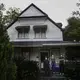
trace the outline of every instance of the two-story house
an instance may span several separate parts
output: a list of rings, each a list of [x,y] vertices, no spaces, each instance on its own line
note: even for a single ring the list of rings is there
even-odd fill
[[[59,64],[60,58],[61,57],[65,58],[65,46],[76,45],[77,43],[76,44],[74,43],[64,42],[63,39],[63,34],[62,30],[63,31],[61,26],[63,25],[59,23],[58,24],[53,21],[53,20],[49,18],[49,16],[36,6],[33,4],[31,4],[31,5],[27,7],[24,11],[21,12],[18,18],[9,25],[7,29],[9,37],[10,37],[10,42],[12,42],[14,46],[15,54],[16,57],[22,56],[28,60],[32,60],[40,62],[39,63],[39,67],[43,68],[43,62],[46,56],[50,61],[52,57],[53,58],[54,58],[57,65]]]

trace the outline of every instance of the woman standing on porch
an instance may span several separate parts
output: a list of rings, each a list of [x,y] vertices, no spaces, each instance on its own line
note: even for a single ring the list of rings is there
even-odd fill
[[[51,58],[51,68],[52,72],[55,72],[55,68],[56,64],[55,62],[54,55],[52,55]]]

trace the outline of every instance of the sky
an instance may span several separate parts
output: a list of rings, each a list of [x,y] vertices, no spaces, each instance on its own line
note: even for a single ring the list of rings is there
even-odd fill
[[[48,14],[48,15],[53,21],[57,22],[61,22],[63,25],[64,28],[67,24],[67,19],[72,16],[72,11],[78,10],[77,6],[76,5],[77,2],[79,2],[79,0],[0,0],[0,3],[4,3],[5,4],[5,8],[8,9],[10,7],[16,7],[21,9],[21,11],[25,9],[27,7],[32,3],[33,3],[47,14]]]

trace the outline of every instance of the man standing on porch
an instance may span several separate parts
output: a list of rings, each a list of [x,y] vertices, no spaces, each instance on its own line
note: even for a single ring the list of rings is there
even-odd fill
[[[49,62],[48,58],[46,57],[45,56],[44,65],[45,76],[49,76],[50,74]]]

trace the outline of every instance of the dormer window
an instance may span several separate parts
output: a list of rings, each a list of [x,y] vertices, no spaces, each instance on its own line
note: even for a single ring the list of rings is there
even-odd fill
[[[20,39],[24,38],[22,39],[26,38],[29,38],[29,34],[30,26],[17,26],[16,29],[18,32],[18,38],[22,38]]]
[[[46,35],[47,25],[38,25],[33,27],[35,34],[35,38],[40,39],[40,38],[45,39],[46,37]]]

